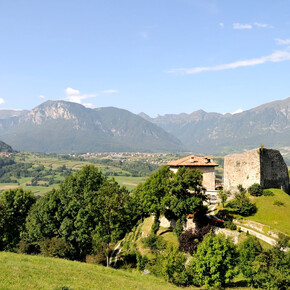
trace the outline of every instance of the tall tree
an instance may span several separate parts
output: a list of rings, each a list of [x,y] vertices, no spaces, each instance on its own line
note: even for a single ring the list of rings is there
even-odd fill
[[[15,249],[20,240],[20,233],[24,230],[25,220],[31,207],[36,201],[36,199],[32,192],[24,190],[20,188],[21,189],[14,189],[3,192],[0,196],[0,250],[6,250],[10,251]]]
[[[60,186],[60,190],[53,190],[39,200],[28,217],[26,226],[27,230],[26,239],[28,242],[37,243],[46,239],[59,238],[66,242],[69,246],[68,258],[80,260],[84,260],[87,254],[91,253],[95,245],[95,241],[93,237],[96,233],[104,232],[107,226],[115,221],[106,219],[108,215],[115,220],[117,215],[119,220],[116,224],[122,223],[122,227],[118,227],[119,231],[111,235],[111,241],[115,240],[115,236],[119,237],[131,228],[132,219],[123,217],[126,211],[117,210],[119,206],[124,206],[126,199],[129,199],[129,195],[123,187],[122,190],[115,181],[108,181],[96,167],[92,166],[85,166],[78,172],[69,176]],[[131,214],[127,210],[125,214]],[[112,203],[114,202],[114,209]]]
[[[204,237],[202,242],[198,246],[196,254],[194,255],[189,268],[189,272],[192,278],[193,285],[218,288],[222,287],[233,278],[236,273],[235,268],[237,261],[237,253],[235,245],[227,238],[222,235],[214,236],[211,232]]]

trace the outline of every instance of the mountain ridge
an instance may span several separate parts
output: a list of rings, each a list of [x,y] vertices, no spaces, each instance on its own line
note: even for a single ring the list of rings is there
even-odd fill
[[[0,120],[0,138],[11,145],[18,150],[42,152],[68,153],[73,152],[77,153],[81,152],[128,151],[156,152],[157,151],[183,151],[183,146],[179,140],[165,131],[161,128],[126,110],[112,107],[93,109],[87,108],[80,104],[63,101],[47,101],[34,108],[21,116]]]
[[[232,114],[221,114],[212,112],[208,113],[202,110],[195,111],[190,114],[180,113],[182,114],[169,114],[152,118],[146,115],[148,120],[161,127],[181,140],[186,147],[195,152],[215,154],[226,153],[259,147],[261,143],[273,147],[289,146],[290,134],[290,97],[283,100],[270,102],[240,113]],[[145,117],[144,112],[140,116]]]

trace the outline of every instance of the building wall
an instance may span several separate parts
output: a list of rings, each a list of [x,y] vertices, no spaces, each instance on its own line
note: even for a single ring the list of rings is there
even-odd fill
[[[237,191],[237,187],[240,183],[246,188],[247,188],[254,183],[260,183],[261,177],[260,158],[259,149],[254,149],[241,154],[234,154],[225,156],[224,161],[224,189],[226,190]]]
[[[289,192],[289,183],[288,168],[282,156],[278,150],[269,149],[261,150],[260,157],[261,155],[261,186],[264,188],[279,188],[285,191],[285,192]]]
[[[197,169],[203,172],[203,178],[202,183],[203,187],[204,187],[208,190],[215,190],[215,168],[213,167],[199,167]]]

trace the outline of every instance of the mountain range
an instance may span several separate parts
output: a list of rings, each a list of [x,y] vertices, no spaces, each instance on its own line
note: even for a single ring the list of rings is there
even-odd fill
[[[10,145],[16,150],[21,150],[33,152],[77,153],[84,152],[119,152],[123,151],[158,152],[183,152],[187,151],[208,154],[221,154],[240,151],[257,147],[263,144],[268,147],[283,148],[290,148],[290,98],[273,102],[236,114],[207,113],[201,109],[190,114],[169,114],[152,118],[144,113],[137,115],[126,110],[112,107],[89,109],[79,104],[62,101],[48,101],[29,111],[0,110],[0,139]]]
[[[179,139],[186,147],[195,152],[216,154],[234,152],[252,148],[258,147],[262,144],[269,147],[281,147],[290,146],[290,97],[284,100],[268,103],[252,109],[236,114],[230,114],[208,113],[202,110],[196,111],[190,114],[170,114],[153,118],[143,113],[138,114],[145,119],[159,126]]]
[[[126,110],[111,107],[94,109],[87,108],[79,104],[62,101],[48,101],[29,111],[17,111],[16,115],[11,112],[0,112],[0,139],[10,145],[16,150],[21,150],[33,152],[77,153],[86,152],[106,152],[135,151],[162,152],[181,151],[185,149],[180,141],[175,137],[156,125]]]

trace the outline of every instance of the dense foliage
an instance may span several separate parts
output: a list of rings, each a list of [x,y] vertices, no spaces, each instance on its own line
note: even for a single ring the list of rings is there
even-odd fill
[[[216,288],[224,287],[226,283],[230,281],[236,274],[235,267],[237,264],[237,260],[238,254],[235,246],[231,241],[231,240],[221,235],[214,236],[211,232],[205,236],[203,240],[198,247],[195,255],[194,255],[189,267],[189,271],[192,278],[192,283],[197,286],[215,287]]]
[[[259,185],[261,184],[256,183],[252,184],[248,189],[248,192],[253,196],[261,196],[263,194],[263,190],[261,186]]]
[[[257,209],[256,205],[250,201],[250,200],[246,195],[246,191],[242,186],[238,186],[239,192],[235,194],[235,197],[231,201],[227,203],[227,206],[232,208],[236,211],[235,212],[243,216],[249,216],[255,213],[256,213]]]
[[[25,222],[27,216],[30,208],[36,202],[36,198],[31,192],[25,191],[21,189],[12,189],[4,192],[0,194],[0,250],[14,250],[18,244],[20,240],[20,233],[24,230]]]
[[[73,259],[84,260],[87,254],[91,253],[94,249],[103,250],[108,254],[109,242],[116,241],[128,230],[134,221],[131,219],[130,200],[129,195],[126,189],[120,186],[113,180],[107,180],[95,166],[85,166],[82,170],[75,174],[70,175],[61,186],[59,190],[54,190],[50,192],[38,201],[28,216],[26,226],[27,230],[25,238],[28,243],[38,243],[47,239],[58,238],[63,240],[69,247],[67,257]]]
[[[178,169],[177,173],[173,173],[168,166],[164,166],[148,178],[143,185],[139,185],[134,192],[134,196],[141,215],[148,214],[146,215],[154,214],[155,218],[152,230],[153,234],[157,232],[159,227],[159,218],[163,213],[169,220],[173,219],[177,221],[177,232],[179,236],[183,230],[183,223],[185,222],[187,214],[192,214],[196,213],[197,217],[199,212],[205,213],[206,209],[203,205],[203,201],[205,198],[201,191],[201,172],[199,171],[183,168]]]
[[[194,230],[192,229],[186,231],[180,235],[179,240],[179,247],[181,251],[187,252],[191,254],[192,255],[196,250],[199,244],[203,239],[204,236],[211,231],[211,227],[212,226],[208,225],[201,228],[198,228]]]

